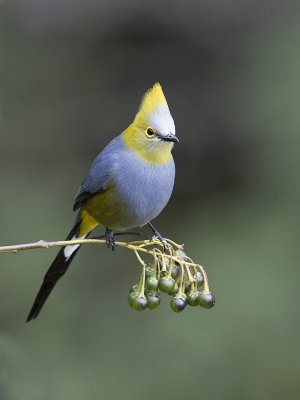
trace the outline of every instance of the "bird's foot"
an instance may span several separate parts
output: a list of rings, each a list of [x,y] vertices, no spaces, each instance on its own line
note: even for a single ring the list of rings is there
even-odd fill
[[[158,234],[155,233],[153,237],[152,236],[152,240],[159,240],[162,244],[163,248],[163,252],[165,253],[167,249],[166,245],[166,241],[165,240],[159,233],[160,232],[157,232]]]
[[[163,244],[164,240],[164,239],[161,234],[157,231],[155,231],[153,236],[152,239],[161,241]]]
[[[164,252],[166,251],[166,242],[162,235],[161,235],[151,223],[148,223],[148,224],[154,233],[154,237],[153,235],[152,240],[158,240],[162,243]]]
[[[106,240],[107,248],[111,248],[113,252],[115,250],[116,244],[113,233],[114,232],[109,229],[110,228],[106,228],[105,236]]]

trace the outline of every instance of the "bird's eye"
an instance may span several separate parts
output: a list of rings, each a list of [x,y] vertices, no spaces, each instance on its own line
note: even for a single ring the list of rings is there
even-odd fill
[[[155,133],[156,132],[152,129],[154,128],[148,127],[146,130],[146,135],[149,137],[153,137]]]

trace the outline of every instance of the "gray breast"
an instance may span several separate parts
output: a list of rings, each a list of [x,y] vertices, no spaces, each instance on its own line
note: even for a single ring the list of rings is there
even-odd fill
[[[174,186],[175,168],[173,157],[168,164],[150,164],[137,157],[134,153],[124,148],[120,157],[116,160],[113,173],[111,177],[114,182],[116,189],[116,194],[117,200],[124,204],[127,210],[126,226],[134,227],[144,225],[156,217],[166,205],[171,195]]]

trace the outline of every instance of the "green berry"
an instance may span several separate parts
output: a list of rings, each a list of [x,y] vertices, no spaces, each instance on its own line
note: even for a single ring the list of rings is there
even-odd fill
[[[145,284],[146,288],[149,290],[154,290],[158,288],[158,280],[156,278],[150,277],[146,279]]]
[[[145,284],[144,293],[145,295],[150,292],[153,290],[147,288]]]
[[[201,272],[197,272],[196,276],[197,286],[199,287],[203,285],[204,281],[203,274]]]
[[[177,294],[176,296],[172,297],[171,302],[171,307],[173,311],[178,313],[184,310],[185,307],[187,303],[186,296],[185,294]]]
[[[159,288],[162,292],[168,293],[173,289],[175,285],[175,281],[170,275],[166,275],[166,276],[161,277],[158,284]]]
[[[179,267],[176,265],[172,265],[171,272],[171,277],[175,280],[176,280],[179,274]]]
[[[138,288],[138,284],[134,284],[136,285],[132,285],[129,290],[130,293],[135,292],[137,292]]]
[[[135,296],[133,299],[132,303],[132,307],[137,311],[142,311],[146,309],[147,305],[147,300],[144,296],[140,296],[140,297]]]
[[[160,301],[161,301],[160,297],[157,292],[150,292],[146,295],[147,301],[147,307],[152,310],[156,308],[160,305]]]
[[[189,283],[185,283],[184,289],[186,294],[187,293],[191,290],[191,284]]]
[[[155,266],[156,265],[152,264],[149,266],[150,265],[146,266],[145,271],[145,276],[146,278],[150,277],[154,274]]]
[[[195,290],[192,290],[187,293],[187,303],[191,306],[196,306],[200,303],[198,303],[198,298],[199,292]]]
[[[211,292],[207,293],[200,292],[198,296],[198,302],[200,306],[208,309],[213,307],[215,304],[215,300],[214,296]]]
[[[176,250],[175,254],[178,258],[179,257],[184,260],[186,259],[187,255],[183,250],[177,249],[179,250]],[[176,264],[178,264],[177,261]]]
[[[173,288],[170,292],[168,292],[169,295],[174,296],[176,295],[179,289],[178,284],[175,284]]]
[[[136,292],[130,292],[128,296],[128,302],[131,307],[133,307],[133,303],[135,299],[137,296]]]

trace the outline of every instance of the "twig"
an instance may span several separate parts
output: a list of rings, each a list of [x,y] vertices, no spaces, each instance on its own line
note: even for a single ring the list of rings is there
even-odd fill
[[[105,244],[107,240],[96,238],[85,238],[87,239],[82,239],[59,241],[55,241],[51,242],[44,240],[40,240],[36,242],[23,244],[14,245],[6,246],[0,246],[0,253],[17,253],[20,251],[35,249],[41,249],[55,247],[59,247],[82,244]],[[147,239],[142,241],[126,242],[121,242],[117,241],[116,244],[118,247],[122,247],[127,248],[134,251],[146,253],[154,256],[154,252],[153,249],[148,249],[144,247],[148,246],[159,246],[163,247],[163,243],[151,239]],[[164,258],[172,259],[175,261],[180,261],[180,257],[172,256],[168,254],[163,254]],[[126,233],[120,232],[122,233],[117,233],[114,235],[123,235]],[[185,262],[186,265],[193,265],[195,264]],[[126,234],[134,234],[136,233],[128,232]]]

